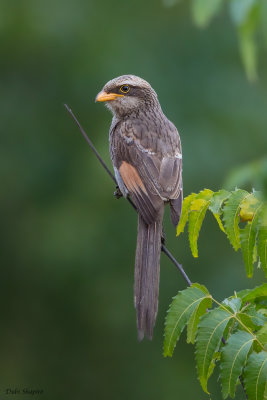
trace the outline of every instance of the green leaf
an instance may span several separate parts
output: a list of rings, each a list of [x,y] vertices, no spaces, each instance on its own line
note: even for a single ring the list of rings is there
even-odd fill
[[[242,322],[249,328],[253,330],[255,330],[259,329],[259,327],[263,326],[267,319],[263,314],[256,311],[255,306],[254,306],[247,309],[243,312],[239,312],[237,315],[238,319]]]
[[[233,191],[231,195],[226,202],[223,209],[224,217],[223,216],[224,223],[224,227],[228,238],[230,242],[236,251],[240,248],[240,240],[239,217],[239,212],[242,201],[244,200],[246,196],[249,196],[249,193],[244,190],[238,189]]]
[[[258,253],[261,264],[261,266],[267,278],[267,212],[266,208],[264,208],[261,217],[261,221],[258,232]]]
[[[247,395],[249,400],[264,400],[264,395],[266,391],[267,363],[267,351],[263,351],[259,353],[252,352],[248,359],[247,365],[244,372],[244,382],[246,390]]]
[[[255,251],[256,238],[258,227],[260,215],[263,207],[261,202],[252,194],[245,198],[241,205],[240,216],[243,218],[250,219],[251,222],[248,222],[245,228],[240,230],[241,250],[242,248],[243,257],[246,269],[247,275],[249,278],[253,276],[253,265],[255,261],[254,255]]]
[[[241,299],[237,297],[233,297],[231,298],[226,298],[222,303],[223,305],[228,307],[228,310],[229,308],[231,312],[236,313],[240,310],[241,306]]]
[[[222,213],[222,207],[223,203],[227,200],[231,193],[223,189],[219,191],[214,193],[210,201],[209,209],[213,214],[217,221],[221,230],[224,232],[225,232],[223,225],[221,221],[220,216]]]
[[[225,230],[219,214],[213,214],[221,230],[225,233]]]
[[[221,352],[218,351],[213,354],[213,358],[210,364],[208,374],[208,380],[209,378],[212,374],[214,370],[215,366],[216,368],[216,363],[219,359],[220,361],[221,356]]]
[[[246,362],[247,356],[250,349],[252,345],[254,338],[251,334],[243,331],[239,331],[234,334],[230,336],[222,350],[221,365],[221,374],[222,392],[224,400],[229,394],[234,399],[236,384],[237,386],[238,379]]]
[[[256,335],[261,344],[265,345],[267,342],[267,323],[265,323],[263,327],[256,333]]]
[[[203,286],[197,284],[193,284],[192,286],[180,292],[174,297],[167,314],[165,324],[164,352],[164,356],[172,356],[175,346],[183,330],[189,319],[194,311],[203,300],[211,297],[207,289]]]
[[[210,364],[213,358],[214,353],[217,351],[221,343],[221,339],[226,328],[229,322],[233,316],[228,312],[220,308],[216,308],[205,315],[201,318],[198,329],[196,341],[196,357],[198,373],[198,376],[202,387],[205,392],[208,393],[207,387],[207,383],[209,376],[209,372]]]
[[[204,218],[209,205],[210,198],[212,197],[213,193],[210,189],[205,189],[198,194],[192,202],[190,207],[189,220],[189,224],[188,228],[189,236],[190,247],[192,252],[193,257],[198,257],[197,241],[199,236],[199,232],[201,228],[202,224]]]
[[[236,293],[236,295],[242,299],[242,302],[243,304],[248,302],[255,301],[256,298],[267,297],[267,283],[265,283],[253,289],[247,289]]]
[[[190,210],[191,203],[197,195],[196,193],[192,193],[183,200],[181,217],[179,223],[177,227],[177,236],[184,231],[184,229],[188,219],[189,210]]]
[[[190,343],[194,344],[197,331],[197,328],[199,323],[200,317],[206,313],[208,308],[210,308],[212,304],[212,300],[210,297],[206,297],[198,304],[191,316],[188,322],[187,329],[187,343]]]
[[[214,214],[219,214],[219,216],[222,212],[222,206],[223,204],[228,198],[231,194],[230,192],[223,189],[216,192],[214,193],[210,201],[209,210]]]
[[[192,12],[194,21],[196,25],[202,28],[206,27],[214,16],[219,12],[223,2],[223,0],[193,0],[192,7]]]
[[[259,209],[262,205],[259,192],[253,192],[242,201],[240,209],[240,219],[243,221],[252,221],[255,216],[255,214]]]

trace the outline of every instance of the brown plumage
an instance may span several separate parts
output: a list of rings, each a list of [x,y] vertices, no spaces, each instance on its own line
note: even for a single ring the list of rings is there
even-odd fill
[[[180,217],[182,202],[182,159],[180,138],[177,130],[164,114],[160,106],[156,93],[146,81],[133,75],[124,75],[109,81],[98,95],[95,101],[105,101],[108,108],[112,111],[113,115],[109,138],[110,142],[110,152],[115,174],[120,190],[124,196],[130,195],[136,205],[138,213],[138,228],[135,267],[134,299],[137,315],[138,339],[142,340],[145,333],[151,340],[158,308],[158,302],[162,224],[165,202],[170,204],[172,222],[176,227]]]

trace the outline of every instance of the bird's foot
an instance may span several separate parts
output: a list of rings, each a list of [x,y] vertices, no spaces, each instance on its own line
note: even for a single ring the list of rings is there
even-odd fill
[[[161,242],[162,245],[164,245],[166,241],[166,235],[163,229],[162,228]]]
[[[119,198],[123,197],[123,195],[119,187],[120,186],[116,186],[116,190],[115,190],[114,195],[116,198],[117,199],[121,199]]]

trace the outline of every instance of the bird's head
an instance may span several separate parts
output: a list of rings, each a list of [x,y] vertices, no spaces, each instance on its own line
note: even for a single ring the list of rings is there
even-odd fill
[[[145,110],[146,108],[159,106],[156,92],[153,89],[148,82],[141,78],[133,75],[124,75],[108,81],[96,98],[96,102],[106,102],[107,107],[111,110],[114,115],[118,117],[123,117],[135,113],[140,110]]]

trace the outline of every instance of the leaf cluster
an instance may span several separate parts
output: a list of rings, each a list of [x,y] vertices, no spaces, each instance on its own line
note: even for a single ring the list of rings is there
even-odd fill
[[[197,243],[201,227],[207,211],[208,210],[213,214],[220,228],[227,236],[233,247],[236,251],[241,248],[246,269],[247,276],[252,278],[253,272],[253,266],[257,261],[267,277],[267,208],[266,203],[262,200],[259,192],[250,193],[244,190],[238,189],[230,192],[223,189],[217,192],[206,189],[197,194],[193,193],[186,197],[183,202],[182,213],[180,222],[177,228],[177,236],[183,232],[186,225],[188,223],[189,242],[193,257],[198,257],[198,252]]]
[[[196,350],[195,354],[198,378],[204,391],[208,393],[207,383],[216,365],[220,364],[220,377],[222,393],[224,399],[228,397],[234,398],[237,385],[242,382],[244,386],[249,400],[266,400],[267,387],[267,283],[251,290],[244,290],[225,300],[221,303],[214,299],[204,286],[195,283],[190,287],[180,292],[174,297],[167,314],[165,324],[164,356],[172,356],[177,342],[183,330],[187,325],[187,342],[195,345]]]

